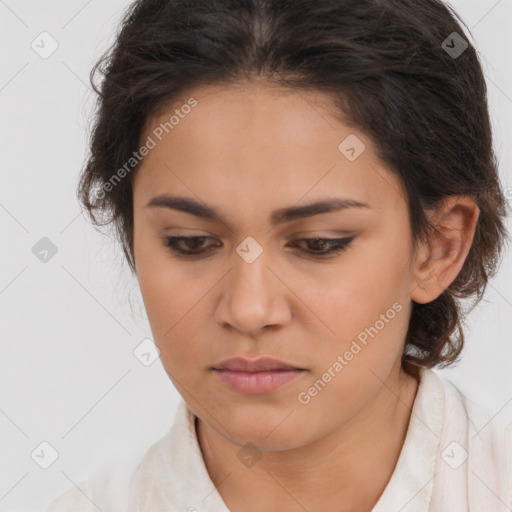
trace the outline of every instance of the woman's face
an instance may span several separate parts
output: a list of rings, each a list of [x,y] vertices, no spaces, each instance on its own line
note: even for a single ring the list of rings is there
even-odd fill
[[[147,144],[148,152],[134,178],[134,253],[137,275],[151,328],[163,364],[173,383],[197,416],[220,435],[241,446],[248,442],[268,451],[295,448],[320,438],[347,422],[374,400],[392,371],[398,375],[410,311],[411,292],[415,286],[411,235],[405,196],[401,183],[377,159],[371,142],[365,134],[339,122],[331,114],[327,96],[252,85],[239,87],[204,86],[192,90],[179,104],[148,121],[140,144]],[[277,359],[296,370],[284,369],[282,363],[260,372],[235,366],[222,370],[223,362],[235,356],[252,361],[265,357]],[[181,211],[173,196],[194,205],[195,213]],[[306,206],[331,201],[331,209],[321,206],[308,210]],[[167,237],[200,237],[187,241],[171,239],[167,246]],[[172,247],[192,253],[188,256],[172,251]],[[328,243],[314,238],[343,240]],[[337,245],[342,251],[326,253]]]

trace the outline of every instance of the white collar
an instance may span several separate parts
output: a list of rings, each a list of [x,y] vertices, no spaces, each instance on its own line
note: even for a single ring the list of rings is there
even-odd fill
[[[420,372],[420,383],[412,410],[406,438],[393,473],[389,482],[372,512],[384,512],[395,511],[406,512],[413,511],[424,512],[428,511],[433,492],[436,469],[440,445],[445,403],[443,385],[437,374],[430,370],[422,368]]]

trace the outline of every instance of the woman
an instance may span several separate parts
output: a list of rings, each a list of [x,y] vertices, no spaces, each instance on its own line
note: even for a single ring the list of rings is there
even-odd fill
[[[237,0],[138,0],[128,10],[114,45],[92,70],[103,73],[90,156],[81,178],[79,198],[95,223],[111,223],[138,280],[154,339],[166,371],[183,399],[169,433],[151,447],[139,463],[120,474],[99,475],[57,499],[49,510],[207,511],[305,510],[368,511],[506,511],[512,508],[512,425],[507,428],[431,370],[457,361],[463,346],[463,298],[480,300],[508,235],[504,222],[506,207],[493,152],[484,76],[477,55],[452,10],[438,0],[279,1]]]

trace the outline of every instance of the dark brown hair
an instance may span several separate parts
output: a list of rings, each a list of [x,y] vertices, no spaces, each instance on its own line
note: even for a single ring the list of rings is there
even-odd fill
[[[78,197],[96,226],[111,225],[133,272],[133,242],[132,180],[137,168],[113,184],[112,176],[126,164],[141,144],[140,137],[148,118],[196,85],[229,84],[258,79],[285,87],[329,93],[341,118],[370,137],[380,158],[401,179],[407,195],[413,241],[426,240],[431,227],[424,212],[449,195],[470,195],[481,209],[472,246],[459,275],[438,298],[426,304],[413,303],[402,365],[407,372],[416,373],[418,366],[445,366],[457,360],[464,343],[462,299],[476,297],[473,307],[481,300],[489,278],[495,274],[504,241],[508,236],[504,222],[507,205],[499,180],[488,111],[486,83],[475,48],[464,36],[462,19],[451,8],[438,0],[137,0],[127,10],[114,43],[91,70],[91,82],[98,97],[90,144],[90,154],[80,177]],[[101,74],[101,84],[95,85],[96,74]]]

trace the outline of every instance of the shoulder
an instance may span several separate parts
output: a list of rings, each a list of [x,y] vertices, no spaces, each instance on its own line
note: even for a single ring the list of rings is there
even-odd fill
[[[194,433],[193,424],[193,416],[183,401],[178,408],[174,423],[163,436],[142,448],[119,455],[115,461],[110,461],[97,469],[90,477],[82,480],[54,500],[45,512],[96,512],[100,510],[104,512],[135,512],[140,503],[147,510],[147,501],[152,495],[154,487],[160,485],[163,490],[168,486],[171,472],[175,479],[179,479],[191,453],[184,449],[184,445]],[[199,450],[195,456],[199,459]]]
[[[476,509],[493,500],[497,500],[492,510],[502,510],[503,503],[512,508],[512,422],[506,423],[495,413],[470,399],[451,381],[437,374],[444,391],[444,407],[443,430],[441,438],[439,467],[447,471],[447,477],[455,478],[463,475],[467,482],[470,503],[477,504]]]
[[[75,512],[89,512],[98,511],[91,499],[91,482],[84,480],[68,489],[51,503],[45,512],[68,512],[72,510]]]
[[[436,380],[440,382],[443,388],[444,400],[444,411],[446,423],[447,422],[462,426],[463,422],[467,429],[470,439],[474,441],[484,441],[488,446],[493,445],[498,445],[502,448],[509,447],[512,440],[512,422],[506,423],[498,416],[498,413],[493,413],[486,407],[481,404],[477,403],[464,394],[451,380],[431,370],[427,372],[431,375],[435,375]],[[512,455],[510,450],[505,453]]]
[[[475,441],[479,439],[488,443],[497,444],[502,448],[509,447],[512,440],[512,422],[506,423],[501,420],[497,413],[493,413],[486,407],[481,404],[475,402],[464,394],[457,386],[448,379],[437,374],[443,386],[445,397],[445,413],[447,416],[447,420],[452,420],[457,418],[457,416],[462,416],[466,419],[468,431],[471,439]],[[512,450],[504,452],[512,456]],[[452,412],[455,416],[455,418],[449,416]]]
[[[138,490],[139,476],[138,466],[132,459],[124,460],[106,464],[97,469],[90,478],[82,480],[68,489],[51,503],[46,512],[96,512],[100,510],[104,512],[116,512],[120,510],[124,512],[131,512],[136,510],[136,503]]]

